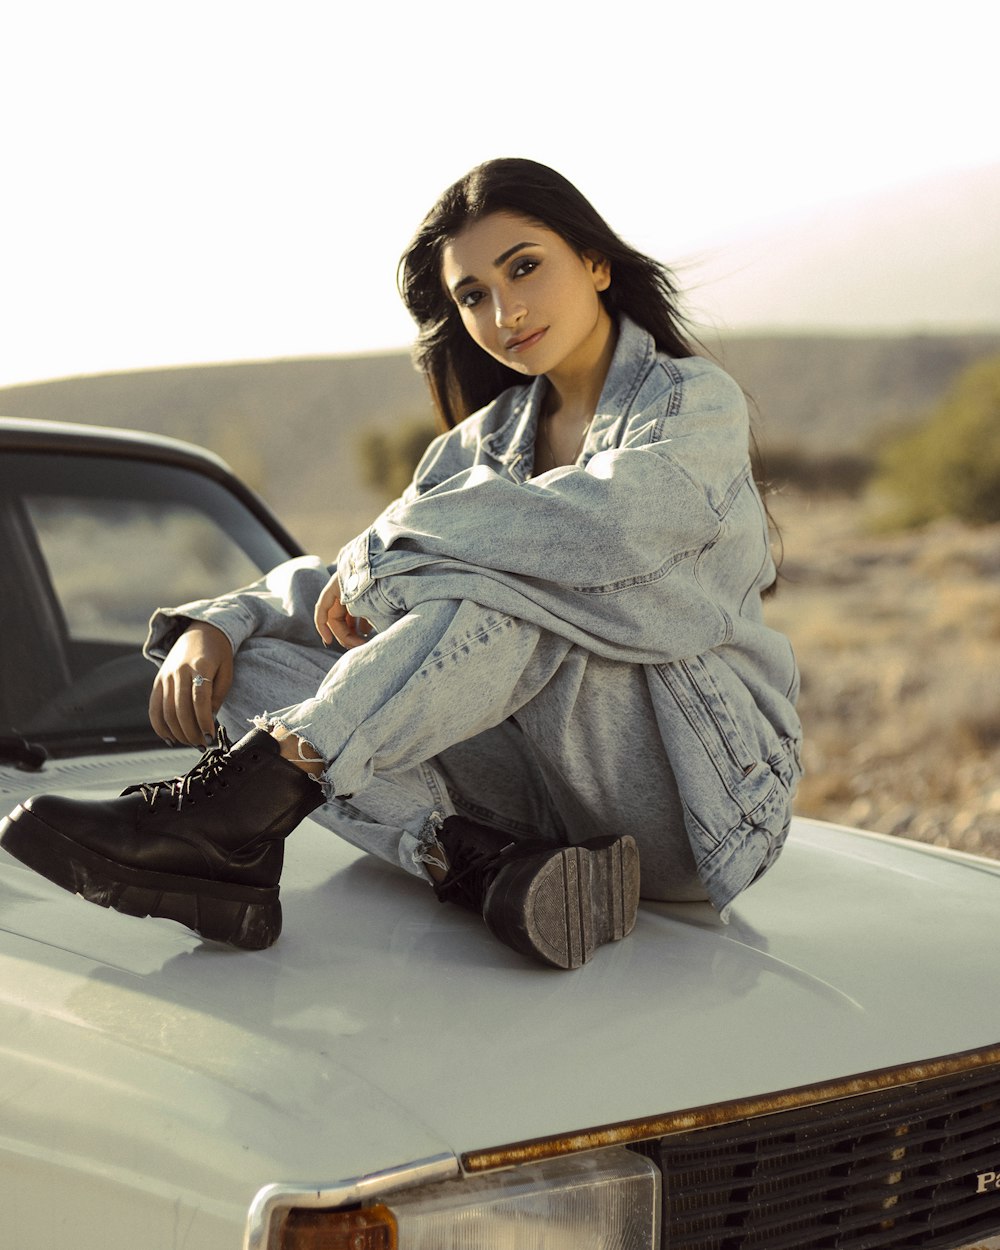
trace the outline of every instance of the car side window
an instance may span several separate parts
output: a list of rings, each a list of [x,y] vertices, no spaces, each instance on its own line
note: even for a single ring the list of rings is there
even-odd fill
[[[91,742],[104,746],[156,740],[146,713],[154,669],[141,653],[150,616],[157,607],[174,606],[248,584],[294,552],[227,480],[165,460],[56,451],[14,451],[0,458],[0,734],[32,740],[52,751],[74,751]]]
[[[159,500],[149,502],[43,496],[24,499],[71,640],[142,644],[151,612],[157,607],[178,604],[250,582],[260,571],[234,541],[208,517],[179,501]]]

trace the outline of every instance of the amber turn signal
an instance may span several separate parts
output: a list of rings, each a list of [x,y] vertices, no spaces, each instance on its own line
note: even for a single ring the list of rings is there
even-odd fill
[[[296,1209],[289,1212],[282,1225],[278,1244],[279,1250],[397,1250],[397,1233],[396,1222],[391,1212],[383,1204],[370,1207],[336,1211]]]

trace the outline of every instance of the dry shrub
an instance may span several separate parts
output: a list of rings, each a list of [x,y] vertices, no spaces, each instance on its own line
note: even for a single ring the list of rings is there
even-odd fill
[[[962,373],[954,387],[922,427],[891,442],[883,451],[875,488],[896,500],[886,512],[884,519],[890,525],[919,526],[939,517],[953,516],[972,524],[989,524],[1000,520],[1000,355],[977,362]]]

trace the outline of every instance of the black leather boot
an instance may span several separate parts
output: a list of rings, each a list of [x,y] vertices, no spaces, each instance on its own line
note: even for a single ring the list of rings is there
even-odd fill
[[[438,898],[481,914],[492,934],[512,949],[559,968],[573,970],[589,960],[599,945],[626,937],[635,925],[639,895],[639,862],[635,840],[630,836],[598,838],[576,846],[558,846],[543,841],[517,841],[502,833],[457,817],[446,818],[437,837],[450,865],[445,878],[434,886]]]
[[[32,797],[0,824],[0,843],[9,853],[54,883],[97,904],[132,915],[163,917],[179,921],[204,937],[246,949],[263,949],[274,943],[282,927],[278,885],[283,863],[284,838],[325,799],[320,784],[280,755],[278,742],[265,731],[255,729],[232,747],[222,734],[187,776],[128,788],[119,798],[106,801],[80,801],[49,795]]]

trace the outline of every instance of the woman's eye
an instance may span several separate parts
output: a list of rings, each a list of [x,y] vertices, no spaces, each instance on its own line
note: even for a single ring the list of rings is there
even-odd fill
[[[527,275],[537,268],[540,262],[538,260],[528,257],[523,257],[515,262],[512,271],[513,277],[518,277]]]
[[[470,309],[474,308],[480,301],[483,297],[483,293],[479,291],[469,291],[459,297],[458,302],[460,307]]]

